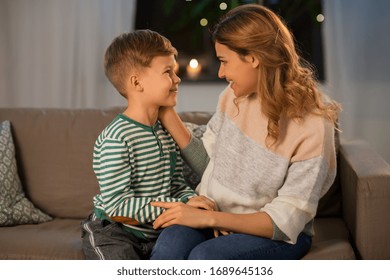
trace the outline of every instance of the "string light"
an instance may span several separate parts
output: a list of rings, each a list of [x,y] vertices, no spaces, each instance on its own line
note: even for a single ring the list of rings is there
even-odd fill
[[[324,20],[325,19],[323,14],[318,14],[316,18],[317,21],[319,22],[323,22]]]
[[[226,10],[227,8],[227,4],[225,2],[221,2],[223,3],[220,3],[219,7],[221,11],[222,10]]]
[[[200,25],[203,26],[207,26],[208,22],[209,21],[205,18],[202,18],[200,21]]]
[[[197,59],[191,59],[189,63],[190,67],[194,69],[198,67],[199,64]]]
[[[202,68],[201,64],[199,63],[197,59],[193,58],[193,60],[192,58],[186,68],[187,72],[187,75],[189,78],[194,80],[198,78],[201,72]]]

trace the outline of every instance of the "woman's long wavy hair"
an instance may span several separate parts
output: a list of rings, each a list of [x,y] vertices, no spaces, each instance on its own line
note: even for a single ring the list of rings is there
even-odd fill
[[[293,36],[280,17],[265,7],[254,4],[247,4],[233,9],[223,16],[219,20],[211,31],[213,41],[223,44],[243,58],[249,54],[257,57],[260,61],[258,76],[258,88],[257,93],[260,97],[262,111],[269,120],[268,123],[267,146],[271,146],[278,140],[280,132],[279,125],[280,119],[283,113],[289,118],[300,120],[310,113],[322,116],[336,124],[339,112],[341,108],[337,102],[329,99],[325,102],[323,94],[318,89],[311,65],[304,60],[297,54]]]

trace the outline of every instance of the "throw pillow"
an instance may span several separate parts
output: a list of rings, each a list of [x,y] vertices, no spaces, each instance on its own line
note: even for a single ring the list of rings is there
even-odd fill
[[[51,217],[35,207],[29,199],[25,197],[19,177],[17,172],[17,168],[15,156],[15,149],[11,132],[11,125],[9,121],[4,121],[0,123],[0,226],[10,226],[24,224],[32,224],[45,222],[51,220]]]
[[[185,180],[190,187],[194,189],[196,188],[199,183],[201,179],[201,176],[200,176],[193,171],[188,164],[184,161],[183,168],[183,173]],[[186,127],[189,129],[193,136],[199,139],[201,139],[206,129],[206,125],[198,125],[193,123],[187,122],[185,122]]]

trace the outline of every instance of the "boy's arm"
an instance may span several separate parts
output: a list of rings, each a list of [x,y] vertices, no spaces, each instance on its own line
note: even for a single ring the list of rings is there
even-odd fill
[[[131,184],[131,179],[132,171],[128,149],[126,143],[113,139],[105,139],[99,143],[95,144],[93,163],[93,168],[97,178],[100,188],[103,205],[105,214],[111,219],[120,222],[131,224],[142,224],[154,221],[163,211],[156,207],[151,206],[150,202],[155,201],[178,202],[182,201],[180,198],[164,197],[136,196]]]

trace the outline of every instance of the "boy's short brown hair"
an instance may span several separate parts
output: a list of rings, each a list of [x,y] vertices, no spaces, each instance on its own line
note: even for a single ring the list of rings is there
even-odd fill
[[[152,59],[157,56],[166,56],[173,55],[177,56],[177,50],[172,45],[170,41],[165,37],[154,31],[145,29],[147,30],[137,30],[133,32],[125,33],[115,38],[105,52],[104,63],[105,74],[110,81],[122,96],[126,97],[125,88],[125,81],[131,71],[150,66]]]

